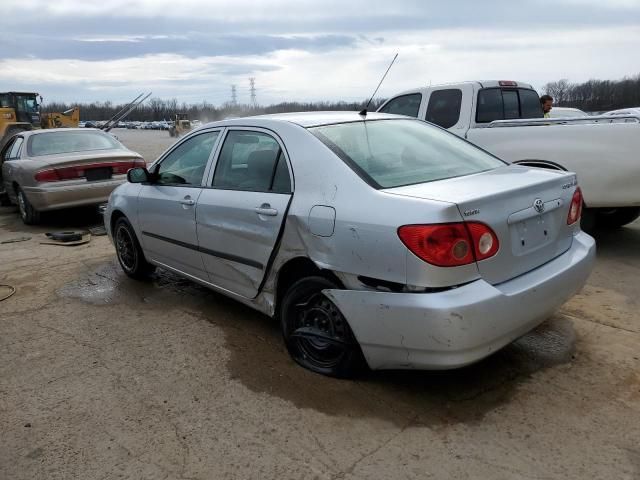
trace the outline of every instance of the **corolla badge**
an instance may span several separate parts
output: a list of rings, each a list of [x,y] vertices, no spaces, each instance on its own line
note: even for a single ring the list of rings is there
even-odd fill
[[[533,205],[534,209],[539,213],[543,213],[545,209],[545,205],[542,199],[538,198],[534,200]]]

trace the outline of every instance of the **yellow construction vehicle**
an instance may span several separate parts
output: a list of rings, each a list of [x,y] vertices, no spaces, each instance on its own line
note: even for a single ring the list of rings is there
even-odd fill
[[[43,128],[78,127],[79,123],[79,108],[74,108],[61,113],[49,113],[41,114],[38,96],[42,102],[42,97],[33,92],[5,92],[0,94],[0,148],[15,134],[21,131]]]
[[[41,114],[41,126],[43,129],[52,128],[75,128],[79,126],[80,115],[80,111],[78,107],[74,107],[63,112],[45,113]]]
[[[169,129],[169,133],[171,137],[178,137],[191,130],[192,126],[187,114],[185,113],[175,113],[174,124]]]

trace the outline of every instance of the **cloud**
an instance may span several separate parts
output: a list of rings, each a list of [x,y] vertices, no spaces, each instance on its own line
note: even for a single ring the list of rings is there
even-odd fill
[[[537,86],[562,77],[581,82],[589,78],[618,78],[639,73],[637,63],[629,60],[629,52],[640,50],[640,2],[631,0],[531,0],[524,9],[521,3],[505,0],[493,0],[490,7],[478,1],[364,0],[285,1],[229,0],[111,0],[99,2],[20,0],[2,0],[0,14],[12,18],[0,34],[0,90],[24,88],[39,90],[49,98],[65,100],[125,99],[143,90],[153,90],[155,95],[189,101],[225,102],[230,98],[230,85],[237,84],[239,95],[248,95],[247,77],[256,77],[259,101],[343,99],[361,100],[369,96],[396,51],[401,54],[379,94],[388,95],[417,85],[482,78],[505,78],[531,82]]]

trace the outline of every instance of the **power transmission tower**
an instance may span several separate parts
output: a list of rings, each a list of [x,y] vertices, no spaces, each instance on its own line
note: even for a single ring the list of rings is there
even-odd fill
[[[251,106],[255,107],[257,105],[256,98],[255,79],[256,78],[252,77],[249,79],[250,85],[250,102]]]
[[[232,100],[231,100],[233,105],[237,105],[237,93],[236,86],[235,84],[231,86],[231,94]]]

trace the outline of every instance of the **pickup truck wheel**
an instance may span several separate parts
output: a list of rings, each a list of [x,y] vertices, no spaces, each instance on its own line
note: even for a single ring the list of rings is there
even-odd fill
[[[17,187],[17,200],[19,211],[21,218],[26,225],[34,225],[40,223],[40,212],[35,209],[31,204],[26,196],[20,187]]]
[[[138,241],[133,228],[129,222],[125,217],[121,217],[116,221],[113,231],[113,237],[118,260],[122,268],[126,275],[132,278],[140,280],[148,278],[155,271],[155,266],[146,261],[144,254]]]
[[[301,279],[292,285],[285,294],[280,312],[280,318],[285,345],[292,358],[300,365],[314,372],[334,377],[345,378],[353,377],[363,369],[365,362],[359,346],[345,318],[334,303],[323,294],[322,290],[339,288],[335,283],[323,277],[314,276]]]
[[[640,217],[640,207],[622,207],[624,208],[608,209],[601,209],[597,214],[597,225],[605,228],[618,228],[633,222]]]

